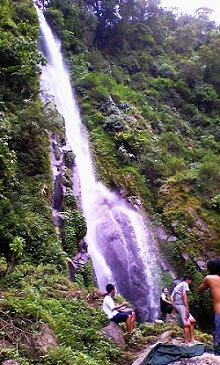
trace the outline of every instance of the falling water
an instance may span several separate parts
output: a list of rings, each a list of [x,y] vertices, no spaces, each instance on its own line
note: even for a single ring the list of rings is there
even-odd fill
[[[53,34],[42,13],[38,9],[42,42],[48,62],[46,66],[42,67],[41,84],[42,89],[53,96],[57,109],[65,120],[66,136],[69,144],[76,157],[75,161],[80,183],[82,208],[87,224],[87,235],[85,239],[88,244],[88,251],[91,257],[99,288],[104,291],[107,283],[111,282],[115,284],[117,292],[129,300],[137,312],[139,320],[152,320],[156,317],[158,310],[158,301],[159,293],[157,279],[159,270],[156,261],[156,254],[151,232],[146,221],[136,209],[132,207],[116,193],[109,190],[96,178],[86,130],[82,124],[79,111],[71,85],[69,73],[62,56],[60,42]]]

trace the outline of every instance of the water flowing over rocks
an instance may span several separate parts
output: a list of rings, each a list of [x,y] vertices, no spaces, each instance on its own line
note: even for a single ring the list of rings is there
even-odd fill
[[[148,221],[142,213],[136,196],[137,205],[133,206],[126,201],[118,194],[109,190],[97,179],[89,146],[87,133],[81,121],[79,110],[76,103],[70,80],[68,71],[63,60],[60,43],[53,35],[42,14],[39,14],[41,32],[44,45],[43,49],[48,60],[47,66],[42,67],[41,84],[43,90],[47,90],[53,97],[57,110],[64,120],[68,151],[63,159],[62,151],[54,140],[53,144],[59,152],[56,159],[55,150],[52,158],[55,183],[58,189],[54,197],[54,217],[59,217],[59,206],[62,202],[65,191],[61,183],[64,179],[65,186],[75,190],[75,181],[78,186],[77,198],[81,201],[79,202],[87,223],[87,233],[85,240],[88,244],[88,253],[91,257],[99,289],[104,291],[107,282],[113,282],[116,287],[116,291],[130,301],[137,313],[138,321],[152,321],[158,316],[160,288],[159,279],[161,275],[162,263],[157,261],[159,255],[152,230]],[[125,129],[137,122],[137,117],[134,112],[131,118],[123,118],[121,109],[127,108],[127,105],[118,106],[110,99],[106,105],[102,105],[108,117],[107,129],[121,128]],[[73,187],[66,176],[63,166],[63,160],[67,160],[64,165],[72,170]],[[132,159],[136,156],[127,156]],[[58,219],[57,224],[61,224]]]

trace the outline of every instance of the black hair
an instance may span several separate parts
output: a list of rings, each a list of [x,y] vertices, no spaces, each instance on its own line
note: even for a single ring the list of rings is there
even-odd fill
[[[220,258],[213,258],[209,260],[207,264],[207,268],[209,271],[211,275],[220,275]]]
[[[114,285],[110,283],[106,285],[106,289],[107,293],[111,293],[110,292],[115,289]]]
[[[163,293],[164,289],[168,289],[167,290],[169,289],[167,287],[163,287],[162,290]]]
[[[183,276],[183,280],[184,282],[187,278],[189,280],[193,280],[193,278],[191,274],[186,274]]]

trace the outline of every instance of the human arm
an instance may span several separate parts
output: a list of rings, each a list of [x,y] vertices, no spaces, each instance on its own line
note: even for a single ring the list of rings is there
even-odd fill
[[[170,304],[172,304],[171,300],[169,300],[167,299],[165,294],[163,293],[161,294],[161,298],[165,303]]]
[[[187,291],[184,289],[182,294],[183,298],[183,302],[186,309],[186,314],[188,317],[189,313],[189,308],[188,304]]]
[[[209,278],[205,277],[200,285],[199,285],[198,290],[201,294],[202,293],[209,287],[208,281],[208,279]]]
[[[174,299],[174,293],[172,293],[170,297],[170,301],[173,306],[173,308],[175,308]]]
[[[127,303],[123,302],[122,304],[116,305],[112,297],[110,297],[112,296],[107,294],[107,296],[106,294],[103,300],[103,303],[102,308],[105,313],[108,317],[109,318],[111,318],[118,313],[118,310],[116,309],[119,309]]]
[[[118,310],[125,306],[127,307],[127,303],[125,302],[122,303],[117,305],[116,304],[113,310],[116,309],[114,310]]]

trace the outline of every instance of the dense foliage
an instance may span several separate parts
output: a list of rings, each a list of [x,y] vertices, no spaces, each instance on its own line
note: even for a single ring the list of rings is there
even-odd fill
[[[1,169],[0,184],[0,212],[1,216],[0,231],[0,251],[4,256],[8,263],[7,271],[12,269],[19,260],[30,260],[35,263],[39,262],[52,263],[63,265],[62,252],[51,218],[51,190],[52,186],[49,154],[50,142],[48,132],[56,128],[47,117],[39,100],[39,64],[44,62],[42,55],[37,52],[38,28],[38,21],[36,12],[31,1],[13,1],[3,0],[1,4],[0,25],[0,96],[1,100],[0,105],[1,120],[0,131],[0,165]]]
[[[178,18],[174,13],[162,9],[158,0],[141,1],[131,0],[127,1],[115,0],[105,1],[51,0],[46,10],[46,17],[62,40],[63,48],[69,61],[69,66],[73,81],[78,94],[84,120],[90,133],[90,140],[100,178],[110,187],[117,190],[135,204],[140,198],[145,209],[150,215],[153,225],[163,225],[166,229],[169,239],[161,242],[161,250],[180,276],[187,271],[195,272],[196,286],[202,278],[199,262],[219,254],[219,226],[220,220],[219,207],[220,170],[219,147],[219,77],[220,29],[215,23],[209,20],[206,9],[195,17],[184,15]],[[192,299],[197,317],[202,318],[206,305],[195,294]],[[210,301],[207,305],[211,320]]]
[[[161,244],[163,250],[172,263],[174,258],[179,275],[191,267],[195,270],[197,260],[218,254],[219,244],[219,190],[220,186],[219,131],[219,77],[220,31],[218,26],[208,18],[206,10],[195,17],[184,15],[178,18],[170,11],[163,10],[160,6],[160,1],[111,0],[102,2],[73,0],[63,1],[51,0],[45,13],[47,18],[62,40],[75,86],[77,90],[84,120],[90,133],[90,139],[96,162],[98,174],[110,187],[120,190],[123,195],[135,202],[137,197],[141,197],[142,203],[156,224],[164,224],[170,236],[175,236],[176,240]],[[182,256],[183,251],[189,252],[190,258],[184,265]]]
[[[116,362],[118,358],[123,360],[122,351],[110,341],[104,339],[99,329],[106,324],[106,318],[101,310],[100,301],[94,301],[92,306],[90,302],[93,297],[93,290],[89,292],[72,283],[58,272],[54,265],[45,265],[33,266],[29,264],[18,267],[5,279],[1,279],[1,288],[6,291],[0,307],[1,319],[0,323],[1,329],[0,344],[6,343],[11,344],[5,349],[1,347],[0,361],[15,358],[21,365],[42,364],[49,365],[66,364],[95,365],[102,364],[108,365]],[[52,335],[57,345],[42,351],[41,347],[44,343],[42,331],[47,325],[52,332],[45,334],[46,338]],[[48,342],[47,346],[53,342]]]
[[[39,2],[47,3],[46,17],[61,39],[67,57],[72,78],[77,91],[84,122],[88,127],[98,175],[110,187],[118,190],[133,203],[140,201],[151,218],[153,225],[162,225],[173,239],[161,242],[161,250],[175,267],[178,274],[182,275],[184,271],[193,271],[197,284],[204,274],[199,272],[197,263],[219,253],[220,174],[220,162],[219,153],[220,31],[219,27],[209,20],[205,12],[196,17],[186,16],[176,17],[173,13],[162,9],[159,0],[108,0],[104,1],[82,0],[52,0]],[[13,347],[1,351],[1,361],[14,357],[22,364],[107,364],[115,362],[121,351],[100,336],[98,331],[105,321],[99,310],[88,305],[88,291],[72,285],[57,270],[65,270],[65,255],[75,255],[86,232],[85,220],[78,210],[71,188],[70,174],[67,168],[66,182],[67,192],[63,208],[62,245],[55,231],[51,216],[52,181],[49,155],[50,147],[50,132],[60,134],[62,126],[55,123],[53,114],[47,112],[39,99],[39,65],[45,62],[37,47],[39,24],[32,0],[1,0],[0,7],[0,214],[0,266],[1,288],[5,293],[5,298],[0,307],[3,327],[1,342],[14,330]],[[48,322],[61,346],[36,360],[35,355],[28,353],[24,343],[18,346],[19,338],[35,335],[42,323]],[[211,312],[208,296],[201,298],[194,292],[191,299],[196,315],[201,324],[205,312]],[[89,287],[93,284],[91,262],[75,275],[80,286]],[[134,341],[138,342],[148,330],[143,324],[143,330]],[[75,292],[72,298],[64,298],[63,293]],[[71,164],[72,156],[65,155],[66,165]]]

